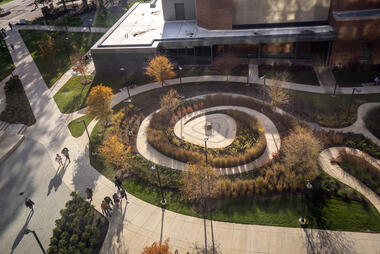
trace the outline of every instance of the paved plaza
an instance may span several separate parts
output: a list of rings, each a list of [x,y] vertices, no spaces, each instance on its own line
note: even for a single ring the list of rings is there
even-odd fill
[[[226,147],[232,143],[236,135],[236,123],[234,119],[226,114],[215,113],[213,114],[202,115],[192,119],[191,115],[185,119],[178,120],[174,127],[174,132],[177,137],[191,143],[204,147],[205,145],[204,139],[207,137],[207,146],[210,148],[221,148]],[[206,130],[206,126],[210,126],[210,130]]]

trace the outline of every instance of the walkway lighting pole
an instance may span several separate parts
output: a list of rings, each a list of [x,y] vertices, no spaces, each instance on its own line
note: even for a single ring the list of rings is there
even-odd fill
[[[156,170],[157,174],[157,176],[159,184],[161,194],[162,198],[161,201],[161,205],[165,206],[166,205],[166,201],[164,197],[163,189],[162,188],[160,176],[158,166],[157,168],[154,164],[150,169],[153,171]]]
[[[303,207],[302,216],[299,221],[300,221],[300,224],[304,225],[306,223],[306,219],[304,218],[305,210],[305,199],[306,193],[304,192],[302,205]],[[306,187],[306,191],[309,192],[312,190],[312,185],[309,180],[307,180]]]
[[[265,96],[266,79],[266,76],[264,75],[259,78],[262,80],[263,80],[263,91],[262,89],[263,93],[262,98],[262,102],[261,111],[263,111]]]
[[[78,124],[82,122],[83,122],[85,128],[89,141],[90,142],[91,142],[89,133],[87,127],[87,126],[84,119],[80,119],[82,120],[77,120],[76,123],[78,123]]]
[[[33,235],[35,238],[38,244],[42,251],[42,253],[46,254],[46,253],[37,235],[35,231],[27,229],[25,229],[23,233],[26,235],[26,234],[33,233]]]
[[[336,94],[337,82],[335,82],[334,91],[332,95],[332,97],[336,97]]]
[[[208,162],[207,155],[207,142],[209,138],[207,135],[204,139],[205,147],[205,153],[206,167]]]
[[[350,99],[349,107],[348,108],[347,115],[346,119],[348,119],[350,112],[353,100],[353,97],[356,90],[356,88],[353,88],[352,93]]]
[[[91,31],[92,19],[88,19],[88,27],[90,33]]]
[[[130,89],[129,91],[130,82],[129,81],[125,82],[123,78],[122,80],[126,83],[126,86],[128,94],[128,98],[130,98]],[[126,74],[124,72],[127,70],[123,67],[121,67],[120,70],[123,76],[123,73],[126,77]]]

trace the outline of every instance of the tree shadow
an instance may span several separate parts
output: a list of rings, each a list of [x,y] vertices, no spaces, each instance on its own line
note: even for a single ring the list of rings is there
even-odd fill
[[[103,244],[102,248],[105,252],[113,254],[122,253],[127,253],[129,252],[124,250],[126,250],[125,241],[122,236],[122,232],[124,227],[124,221],[126,213],[127,207],[127,203],[125,203],[124,208],[124,210],[120,204],[119,207],[115,206],[113,208],[112,216],[113,217],[109,218],[109,223],[110,222],[107,234]]]
[[[51,192],[54,186],[54,191],[58,191],[57,190],[62,183],[62,179],[69,164],[66,165],[66,162],[61,169],[61,165],[57,170],[56,173],[52,179],[51,178],[50,182],[49,182],[47,195],[48,197]]]
[[[17,247],[18,245],[21,241],[24,235],[25,228],[26,230],[27,228],[29,223],[34,213],[33,209],[32,211],[31,209],[27,217],[26,221],[20,231],[16,237],[16,238],[12,246],[11,251],[10,253],[12,254]]]

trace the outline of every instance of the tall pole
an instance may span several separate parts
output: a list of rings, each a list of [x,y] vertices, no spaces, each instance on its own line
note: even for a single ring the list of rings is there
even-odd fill
[[[332,97],[336,97],[336,94],[337,82],[335,82],[334,91]]]
[[[349,107],[348,108],[347,115],[346,119],[348,119],[350,113],[351,107],[353,100],[353,98],[356,88],[353,88],[352,93],[350,99]]]
[[[179,72],[180,85],[181,89],[182,97],[183,95],[182,79],[182,75],[181,73],[183,68],[180,66],[178,66]],[[181,116],[181,120],[180,125],[181,125],[180,132],[181,138],[183,138],[183,122],[182,109],[180,109]]]
[[[264,85],[263,84],[262,97],[262,102],[261,111],[263,111],[265,96],[265,91],[266,81],[266,77],[264,74],[261,78],[260,76],[260,79],[263,79]]]
[[[212,246],[213,254],[215,253],[215,249],[214,238],[213,225],[213,221],[212,214],[210,214],[211,229],[212,242]]]
[[[206,167],[208,162],[207,153],[207,143],[208,139],[207,135],[204,139],[205,147],[205,153]]]
[[[158,166],[157,168],[154,164],[151,168],[151,170],[156,170],[158,180],[161,194],[162,200],[161,199],[161,203],[163,206],[166,202],[165,200],[163,191],[161,181]]]

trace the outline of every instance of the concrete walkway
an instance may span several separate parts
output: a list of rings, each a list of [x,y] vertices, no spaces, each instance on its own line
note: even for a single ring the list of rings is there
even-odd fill
[[[70,115],[61,114],[52,98],[54,94],[47,87],[26,47],[17,31],[13,31],[6,40],[16,46],[15,52],[10,52],[30,103],[37,120],[36,124],[28,129],[25,135],[30,138],[37,140],[47,149],[51,161],[54,161],[55,154],[60,152],[63,147],[68,147],[71,157],[71,161],[61,178],[68,188],[83,195],[87,185],[94,189],[94,205],[99,210],[101,200],[107,195],[111,196],[116,190],[113,183],[93,169],[89,162],[88,147],[78,146],[67,129],[67,125],[70,120]],[[354,252],[361,253],[377,253],[380,249],[380,234],[359,233],[318,230],[250,225],[245,225],[220,222],[214,222],[214,229],[216,244],[224,253],[342,253]],[[203,220],[196,218],[174,213],[149,204],[129,195],[129,204],[115,213],[111,220],[109,231],[100,253],[140,253],[144,246],[151,245],[153,241],[169,237],[172,250],[178,249],[180,253],[196,253],[196,246],[201,248],[204,244],[203,233]],[[58,211],[66,199],[56,199],[57,204],[51,205],[50,210]],[[207,220],[207,232],[210,245],[210,222]],[[188,82],[193,79],[204,80],[205,76],[195,78],[183,78]],[[136,91],[147,89],[149,86],[132,89]],[[155,87],[154,84],[150,84],[150,88]],[[49,220],[54,219],[49,217],[44,219]],[[221,80],[226,78],[221,76]]]
[[[332,147],[321,152],[318,159],[318,163],[324,171],[333,177],[361,193],[365,197],[373,204],[380,213],[380,197],[369,188],[361,182],[351,175],[342,169],[339,165],[331,163],[331,159],[335,159],[340,156],[340,151],[345,150],[349,153],[364,158],[368,161],[380,171],[380,160],[375,159],[359,150],[346,147]]]

